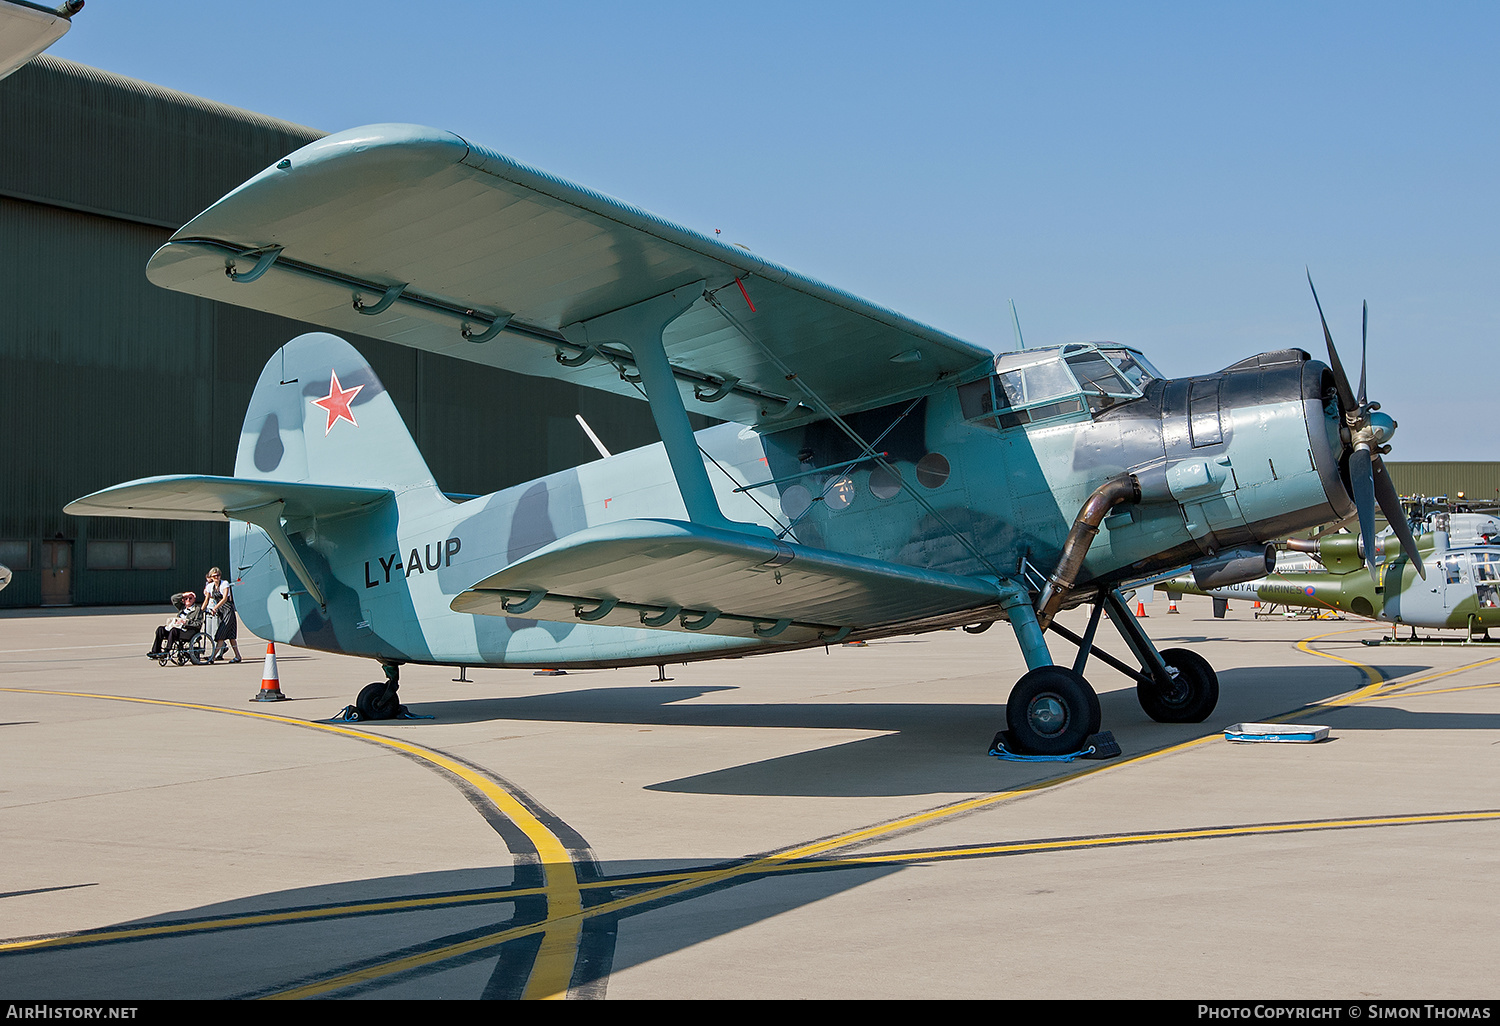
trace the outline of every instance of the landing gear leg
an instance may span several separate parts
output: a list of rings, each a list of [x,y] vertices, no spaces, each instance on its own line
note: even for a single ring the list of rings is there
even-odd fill
[[[387,679],[383,681],[370,683],[361,690],[356,700],[355,707],[361,720],[377,720],[398,718],[404,710],[399,701],[398,692],[400,663],[386,663],[381,665]]]
[[[1100,730],[1101,712],[1097,696],[1080,672],[1053,664],[1028,594],[1018,586],[1002,602],[1029,668],[1013,688],[1007,703],[1008,731],[1002,731],[996,740],[1006,742],[1006,747],[1022,752],[1041,755],[1066,755],[1082,750],[1089,737]]]
[[[1103,599],[1111,620],[1140,663],[1144,673],[1137,675],[1137,698],[1146,714],[1158,722],[1195,723],[1205,720],[1217,705],[1219,690],[1217,676],[1208,662],[1196,653],[1185,649],[1157,650],[1117,591],[1112,591]]]

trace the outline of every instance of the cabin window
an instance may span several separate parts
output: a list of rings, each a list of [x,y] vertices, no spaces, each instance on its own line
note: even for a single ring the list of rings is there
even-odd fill
[[[872,494],[878,499],[889,499],[895,497],[900,492],[902,485],[902,479],[896,468],[888,469],[884,466],[877,466],[869,475],[869,487]]]

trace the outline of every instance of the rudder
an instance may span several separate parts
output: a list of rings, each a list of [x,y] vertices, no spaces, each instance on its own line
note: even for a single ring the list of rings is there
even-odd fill
[[[435,481],[389,394],[367,361],[347,341],[326,332],[301,334],[281,347],[262,369],[245,416],[235,466],[235,477],[388,488],[399,494],[418,488],[437,493]]]

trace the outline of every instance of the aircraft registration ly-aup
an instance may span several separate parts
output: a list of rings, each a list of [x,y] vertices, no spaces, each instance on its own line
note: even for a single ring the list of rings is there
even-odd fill
[[[157,285],[483,364],[647,399],[662,442],[462,502],[441,493],[381,382],[351,345],[324,331],[293,338],[266,364],[249,403],[232,478],[180,474],[117,485],[69,504],[72,514],[229,520],[238,609],[250,630],[277,641],[377,658],[387,679],[365,687],[355,705],[368,718],[396,716],[402,663],[536,667],[650,665],[1008,621],[1029,666],[1006,702],[1011,746],[1038,754],[1074,753],[1101,729],[1100,704],[1083,674],[1093,655],[1133,677],[1143,710],[1160,721],[1201,722],[1218,702],[1215,671],[1190,649],[1157,650],[1126,607],[1121,588],[1188,565],[1211,567],[1217,579],[1263,575],[1269,541],[1358,511],[1372,535],[1375,503],[1399,518],[1399,500],[1379,459],[1396,424],[1349,384],[1326,328],[1327,366],[1300,349],[1263,353],[1199,378],[1166,379],[1134,348],[1084,342],[996,355],[979,346],[436,129],[384,124],[331,135],[287,156],[192,219],[151,258],[146,274]],[[1106,609],[1135,665],[1097,650],[1094,635]],[[1078,646],[1073,666],[1055,665],[1043,636],[1048,629]],[[1055,622],[1058,610],[1087,603],[1093,611],[1082,636]],[[728,421],[695,434],[688,411]]]
[[[427,543],[420,552],[416,547],[412,547],[404,563],[400,551],[394,551],[387,557],[377,557],[378,570],[373,577],[371,560],[365,560],[365,588],[371,588],[391,582],[393,567],[397,574],[409,579],[413,573],[423,573],[427,571],[435,571],[445,566],[451,566],[452,558],[461,548],[461,538],[449,537],[435,544]]]

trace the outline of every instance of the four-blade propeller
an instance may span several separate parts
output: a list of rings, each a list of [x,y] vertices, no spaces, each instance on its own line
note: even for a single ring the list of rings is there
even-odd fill
[[[1358,515],[1365,562],[1373,578],[1376,551],[1375,508],[1377,502],[1400,543],[1403,551],[1425,581],[1425,571],[1397,491],[1380,458],[1390,452],[1389,442],[1397,425],[1391,417],[1379,411],[1380,403],[1367,401],[1366,372],[1368,305],[1364,308],[1360,379],[1357,396],[1352,388],[1337,353],[1309,272],[1308,279],[1322,324],[1344,430],[1350,450],[1348,465],[1349,480]]]

